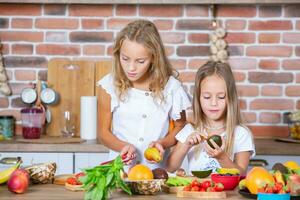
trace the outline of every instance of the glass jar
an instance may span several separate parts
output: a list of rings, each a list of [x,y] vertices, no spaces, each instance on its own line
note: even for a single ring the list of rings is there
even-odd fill
[[[25,108],[21,110],[22,126],[22,134],[25,139],[36,139],[40,138],[42,130],[42,128],[44,117],[44,113],[42,109],[38,108]]]
[[[15,120],[14,116],[0,116],[0,135],[2,135],[5,140],[9,140],[13,138],[14,134],[15,124]]]

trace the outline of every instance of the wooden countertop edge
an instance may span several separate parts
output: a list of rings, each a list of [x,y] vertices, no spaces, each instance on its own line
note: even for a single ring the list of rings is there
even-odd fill
[[[47,144],[23,143],[18,143],[14,141],[10,141],[0,142],[0,152],[45,152],[49,153],[53,152],[70,153],[107,153],[108,149],[104,145],[100,144],[95,140],[90,140],[92,141],[88,141],[81,143]],[[256,155],[283,155],[300,156],[300,144],[296,143],[290,143],[278,142],[273,139],[275,138],[254,138],[255,143]]]
[[[146,0],[148,1],[142,0],[0,0],[0,3],[32,3],[53,4],[161,4],[202,4],[206,5],[217,4],[296,4],[300,2],[297,0],[200,0],[202,1],[196,0]]]

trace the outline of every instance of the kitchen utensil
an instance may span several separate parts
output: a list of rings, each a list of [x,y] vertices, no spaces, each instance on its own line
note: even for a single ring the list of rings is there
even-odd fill
[[[25,139],[36,139],[40,138],[42,130],[42,126],[44,122],[44,118],[45,119],[43,110],[39,108],[24,108],[21,110],[22,126],[22,134]]]
[[[37,97],[37,93],[35,89],[31,88],[24,88],[21,92],[21,98],[22,102],[26,103],[27,104],[32,104],[36,101]]]
[[[75,128],[73,115],[71,119],[71,115],[70,111],[65,111],[64,114],[64,121],[65,123],[63,129],[61,130],[63,137],[73,137],[75,134]]]
[[[211,174],[211,180],[216,183],[222,183],[224,186],[224,190],[232,190],[239,184],[240,176],[241,175],[230,175],[230,176],[218,174]]]
[[[75,175],[73,174],[59,174],[61,175],[56,175],[54,178],[53,184],[60,185],[65,185],[67,178],[72,177]]]
[[[46,88],[42,90],[40,96],[41,94],[41,101],[46,104],[48,105],[50,104],[54,104],[58,102],[59,100],[59,96],[53,89],[49,88]]]
[[[58,60],[54,59],[49,62],[48,67],[48,86],[54,90],[59,94],[60,98],[59,102],[57,104],[48,106],[52,114],[52,119],[50,124],[48,124],[46,134],[50,136],[62,136],[61,130],[65,127],[65,121],[63,120],[64,112],[69,111],[72,116],[74,116],[75,135],[73,136],[80,137],[80,96],[93,96],[95,92],[95,63],[92,61],[80,61]]]
[[[226,197],[226,192],[222,191],[223,192],[209,192],[187,191],[179,190],[177,193],[177,197],[191,198],[210,199],[208,198],[221,199],[225,199]]]

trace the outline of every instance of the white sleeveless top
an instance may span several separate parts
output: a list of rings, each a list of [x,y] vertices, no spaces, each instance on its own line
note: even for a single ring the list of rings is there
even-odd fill
[[[162,167],[164,162],[158,165],[156,164],[151,164],[145,160],[143,153],[150,143],[164,137],[168,132],[170,118],[176,120],[181,118],[180,114],[183,110],[187,110],[191,105],[188,95],[184,90],[180,81],[171,76],[168,81],[163,91],[165,102],[159,103],[152,98],[151,92],[132,88],[128,90],[127,95],[124,101],[119,100],[113,83],[113,78],[112,74],[108,74],[99,81],[98,80],[97,85],[102,87],[111,97],[112,127],[112,133],[121,140],[131,143],[136,147],[138,155],[136,161],[147,165],[151,168]],[[113,159],[120,153],[110,150],[109,155],[109,159]],[[163,156],[166,158],[167,154]]]
[[[187,155],[188,163],[188,168],[189,172],[194,171],[213,169],[214,172],[216,169],[221,167],[217,159],[209,157],[204,148],[203,147],[204,143],[200,143],[200,148],[199,150],[198,145],[191,148]],[[235,137],[234,136],[233,150],[232,155],[230,155],[231,160],[235,159],[234,158],[234,154],[240,152],[246,151],[250,151],[251,152],[251,156],[254,157],[255,155],[255,148],[253,138],[251,133],[249,129],[245,127],[241,126],[237,126],[234,131]],[[195,131],[194,127],[190,124],[186,124],[184,128],[176,135],[176,138],[179,142],[184,143],[189,135]],[[226,133],[224,132],[219,135],[226,139]]]

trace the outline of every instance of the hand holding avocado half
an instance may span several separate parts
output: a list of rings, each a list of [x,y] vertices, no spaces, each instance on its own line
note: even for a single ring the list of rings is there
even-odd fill
[[[209,156],[213,158],[217,158],[217,159],[223,156],[224,155],[226,155],[224,150],[225,148],[225,142],[224,138],[218,135],[212,135],[207,139],[204,147],[208,155]]]

